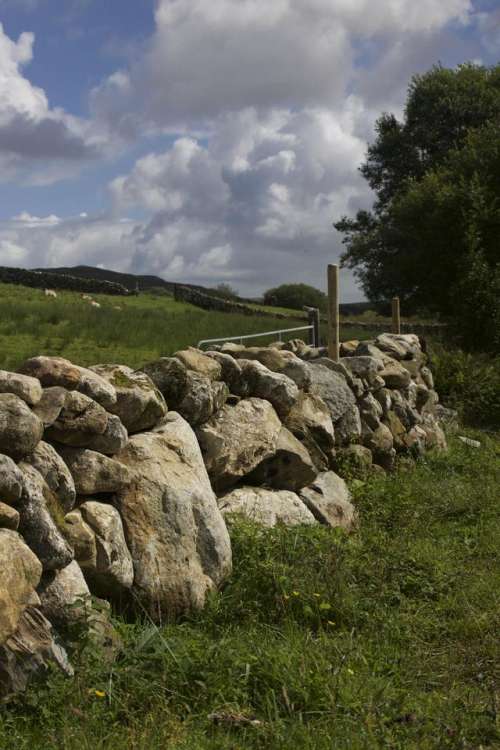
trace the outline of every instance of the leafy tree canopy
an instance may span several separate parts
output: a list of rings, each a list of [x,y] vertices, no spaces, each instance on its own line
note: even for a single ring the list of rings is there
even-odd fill
[[[360,211],[354,219],[344,217],[334,225],[344,236],[345,251],[342,257],[343,264],[354,269],[369,299],[376,302],[398,295],[402,298],[405,312],[415,311],[423,307],[461,321],[463,337],[471,345],[491,347],[500,326],[500,313],[496,293],[500,252],[500,65],[490,68],[468,64],[453,70],[435,67],[425,74],[413,78],[409,88],[403,123],[390,114],[383,114],[376,124],[377,139],[369,148],[361,171],[377,196],[372,211]],[[480,305],[476,286],[480,277],[486,285]],[[475,302],[467,307],[466,298]]]
[[[305,306],[316,307],[322,310],[326,310],[327,302],[326,295],[321,291],[313,287],[306,284],[299,283],[297,284],[284,284],[275,288],[270,289],[264,293],[264,304],[274,306],[301,310]]]

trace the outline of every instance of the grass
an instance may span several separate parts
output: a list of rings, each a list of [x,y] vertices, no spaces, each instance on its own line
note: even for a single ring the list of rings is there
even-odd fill
[[[202,614],[158,629],[146,622],[133,626],[117,621],[126,645],[123,656],[109,668],[90,648],[80,658],[76,677],[70,681],[57,674],[0,711],[0,748],[11,749],[100,750],[106,748],[201,750],[251,749],[304,750],[395,748],[407,750],[500,748],[498,649],[500,589],[498,495],[500,472],[500,440],[470,431],[483,444],[474,450],[454,440],[449,455],[430,455],[412,471],[403,467],[392,476],[353,486],[361,518],[360,530],[351,536],[322,527],[266,530],[237,521],[231,526],[235,572],[222,593],[213,596]],[[215,712],[223,716],[236,713],[261,722],[257,725],[216,723],[208,716]]]
[[[202,339],[241,335],[295,327],[301,323],[295,319],[263,318],[217,312],[208,312],[187,304],[175,301],[172,297],[147,294],[128,298],[93,295],[101,305],[100,309],[93,308],[76,293],[59,291],[57,300],[44,298],[42,291],[19,286],[0,284],[0,368],[15,369],[28,357],[42,354],[63,356],[78,364],[117,363],[138,367],[161,356],[167,356]],[[251,344],[266,344],[277,337],[254,339]],[[363,338],[368,338],[370,331],[359,331]],[[350,329],[345,338],[354,338]]]

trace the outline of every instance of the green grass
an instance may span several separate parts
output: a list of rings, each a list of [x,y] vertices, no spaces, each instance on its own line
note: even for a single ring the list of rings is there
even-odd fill
[[[41,354],[63,356],[78,364],[117,363],[138,367],[160,356],[167,356],[202,339],[241,335],[297,327],[301,322],[293,319],[263,318],[217,312],[207,312],[191,305],[175,301],[172,297],[146,294],[128,298],[92,295],[101,305],[101,309],[93,308],[76,293],[59,291],[57,300],[44,298],[42,291],[19,286],[0,284],[0,368],[15,369],[25,358]],[[268,344],[276,336],[251,340],[251,344]],[[369,331],[359,331],[365,339],[370,335]],[[349,330],[344,338],[353,338],[353,332]],[[307,336],[306,331],[290,337]]]
[[[498,648],[500,590],[498,492],[500,473],[500,440],[470,432],[482,442],[481,449],[472,449],[454,440],[449,455],[430,455],[412,471],[403,468],[394,475],[354,487],[361,518],[360,530],[351,537],[322,527],[266,530],[247,524],[233,524],[234,574],[222,593],[213,596],[203,613],[181,623],[157,629],[146,622],[137,626],[117,622],[126,643],[125,653],[110,669],[90,650],[82,657],[74,680],[55,675],[0,712],[0,747],[10,749],[98,750],[102,748],[204,750],[248,749],[305,750],[392,748],[407,750],[500,748]],[[208,719],[211,712],[237,712],[262,722],[257,726],[225,726]]]

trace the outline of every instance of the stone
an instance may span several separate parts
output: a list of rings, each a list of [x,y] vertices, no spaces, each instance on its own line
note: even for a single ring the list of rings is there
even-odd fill
[[[428,390],[428,396],[426,402],[422,405],[421,410],[422,416],[426,415],[430,415],[434,416],[436,412],[436,408],[439,401],[439,397],[436,391]]]
[[[108,410],[119,417],[129,434],[147,430],[159,424],[167,412],[167,406],[164,398],[153,382],[145,372],[135,371],[123,365],[98,365],[89,369],[106,379],[116,389],[117,401]]]
[[[35,468],[27,464],[19,464],[24,476],[24,488],[18,506],[20,517],[19,531],[29,546],[41,562],[45,571],[59,569],[69,564],[73,558],[73,551],[62,534],[61,529],[64,525],[64,517],[62,509],[43,478]]]
[[[273,491],[265,488],[243,487],[234,490],[219,499],[219,508],[224,516],[233,515],[241,515],[256,523],[268,527],[273,527],[279,524],[287,526],[310,525],[317,523],[313,515],[295,493],[287,491]]]
[[[338,446],[348,445],[348,444],[358,440],[361,436],[362,432],[362,427],[360,413],[356,403],[352,403],[342,416],[336,423],[335,428],[335,441]]]
[[[117,402],[117,395],[116,390],[113,385],[104,378],[91,370],[86,368],[80,367],[80,379],[77,390],[84,394],[102,406],[107,410],[111,409]]]
[[[0,452],[18,461],[33,451],[43,435],[43,425],[40,419],[32,412],[24,401],[14,394],[0,393]]]
[[[45,434],[49,440],[69,446],[76,447],[88,447],[95,438],[105,432],[108,422],[108,415],[104,408],[87,396],[76,391],[68,392],[65,404],[55,422],[47,429]]]
[[[369,430],[365,435],[364,440],[364,445],[370,449],[373,455],[374,462],[381,465],[384,469],[391,470],[394,464],[394,460],[395,452],[393,447],[394,441],[391,431],[385,424],[381,423],[377,429],[373,431]]]
[[[164,424],[153,431],[134,436],[117,458],[129,468],[133,480],[128,487],[117,494],[115,502],[123,521],[125,536],[134,564],[133,595],[154,621],[160,622],[204,605],[207,593],[222,584],[231,571],[231,547],[228,533],[209,480],[195,435],[186,421],[178,414],[170,413]]]
[[[344,480],[332,471],[321,473],[310,486],[301,490],[299,496],[317,520],[322,524],[334,527],[340,527],[349,532],[357,526],[358,518],[354,507],[351,502],[351,495]]]
[[[216,492],[230,487],[247,475],[264,460],[274,454],[282,425],[272,405],[263,399],[250,398],[241,401],[234,406],[225,406],[209,421],[197,429],[197,435],[207,469]]]
[[[406,388],[410,385],[411,377],[410,372],[396,361],[394,361],[389,364],[385,365],[383,370],[379,373],[381,378],[384,380],[385,386],[389,389],[393,389],[397,390]]]
[[[123,589],[128,589],[132,586],[134,573],[132,559],[126,544],[121,517],[118,511],[111,505],[93,501],[86,501],[79,508],[83,520],[93,530],[96,548],[96,561],[95,568],[89,565],[85,566],[85,573],[94,594],[107,598],[118,596]]]
[[[392,404],[391,390],[384,388],[376,389],[373,393],[374,398],[378,401],[381,406],[383,415],[384,417],[391,408]]]
[[[20,535],[15,531],[2,528],[0,532],[0,644],[4,643],[16,630],[21,616],[40,580],[42,573],[42,565],[36,556],[30,549]]]
[[[0,528],[9,529],[15,531],[19,528],[20,517],[18,512],[15,508],[0,501]]]
[[[32,454],[25,458],[24,462],[34,467],[43,478],[58,500],[63,510],[67,512],[73,508],[76,498],[76,494],[75,485],[71,474],[68,468],[58,453],[50,444],[40,441]]]
[[[102,434],[95,436],[92,440],[90,447],[95,451],[108,455],[112,455],[121,451],[126,445],[128,441],[128,432],[118,416],[109,414],[106,429]]]
[[[31,679],[42,674],[46,674],[51,666],[55,666],[68,676],[73,676],[74,672],[70,664],[65,649],[56,642],[53,636],[51,624],[35,606],[28,606],[22,614],[15,632],[0,647],[0,699],[5,699],[26,689]]]
[[[298,398],[289,413],[284,424],[292,433],[306,448],[316,468],[320,471],[326,470],[333,458],[335,441],[334,428],[328,408],[321,398],[311,393],[300,392]]]
[[[81,374],[80,368],[72,364],[69,360],[59,357],[38,356],[25,361],[18,370],[19,373],[25,374],[38,379],[43,387],[60,386],[68,390],[73,390],[77,388],[80,382]]]
[[[382,351],[387,353],[393,358],[397,360],[411,359],[417,354],[421,352],[419,337],[414,334],[395,334],[385,333],[379,335],[375,341],[375,345]]]
[[[206,422],[223,407],[226,402],[229,395],[229,390],[226,384],[220,381],[212,381],[208,378],[193,371],[188,371],[188,389],[184,398],[176,408],[179,413],[185,419],[193,426],[198,426]]]
[[[244,397],[249,395],[247,384],[242,380],[242,369],[238,361],[228,354],[212,351],[207,351],[206,356],[215,360],[221,367],[221,378],[227,385],[231,393]]]
[[[186,366],[178,359],[174,357],[163,357],[156,361],[143,366],[142,371],[146,373],[164,397],[172,409],[175,409],[182,401],[186,395],[189,385],[188,375]]]
[[[306,343],[301,339],[291,339],[284,344],[280,347],[276,347],[288,351],[290,351],[297,356],[302,359],[308,359],[311,355],[312,349],[315,348]]]
[[[358,400],[358,406],[362,422],[368,425],[371,429],[376,430],[380,424],[380,420],[383,414],[383,410],[381,405],[377,399],[370,393],[369,393]]]
[[[177,352],[173,355],[184,364],[186,368],[206,377],[210,380],[216,381],[221,379],[222,367],[216,360],[207,356],[199,350],[192,347]]]
[[[341,363],[350,371],[353,376],[367,381],[367,383],[371,386],[375,385],[375,379],[378,374],[383,368],[383,364],[382,360],[369,356],[349,356],[351,357],[342,358]]]
[[[368,356],[379,360],[385,363],[385,359],[390,359],[387,354],[383,352],[375,345],[373,341],[360,341],[354,353],[355,356]]]
[[[71,626],[88,621],[92,608],[90,591],[78,563],[74,560],[68,565],[60,570],[48,572],[44,574],[37,590],[40,600],[39,608],[42,613],[54,626],[63,630]]]
[[[113,493],[118,491],[128,484],[130,479],[128,470],[123,464],[114,459],[92,450],[83,448],[61,448],[60,453],[73,478],[77,495],[95,495],[101,493]]]
[[[242,349],[228,352],[237,359],[257,360],[269,370],[276,373],[280,373],[285,375],[295,382],[298,388],[308,391],[311,381],[310,374],[308,365],[291,352],[274,348],[262,347],[243,347]]]
[[[27,375],[0,370],[0,393],[8,393],[16,395],[29,405],[34,406],[39,402],[42,396],[42,388],[38,380]]]
[[[317,472],[306,449],[288,429],[283,426],[278,436],[274,454],[261,462],[247,477],[249,484],[255,486],[264,486],[280,490],[287,490],[295,492],[312,482],[316,476]]]
[[[327,406],[329,410],[332,421],[334,424],[347,412],[349,408],[356,404],[355,398],[351,390],[342,376],[323,365],[315,364],[309,367],[312,383],[311,382],[310,392],[322,399]]]
[[[420,369],[420,374],[425,384],[429,390],[434,390],[434,380],[433,375],[431,371],[428,367],[425,366]]]
[[[442,452],[446,452],[448,448],[446,438],[443,430],[436,419],[431,415],[425,415],[421,426],[426,435],[425,446],[428,449],[433,449]]]
[[[400,391],[395,390],[391,392],[392,409],[398,417],[404,426],[406,430],[410,430],[414,426],[420,422],[420,416],[417,411],[413,409]]]
[[[343,473],[342,469],[346,468],[349,472],[354,471],[355,474],[359,474],[363,476],[370,472],[373,461],[371,451],[367,448],[359,444],[353,444],[339,450],[336,457],[337,461],[337,470]]]
[[[76,509],[67,514],[64,519],[65,527],[64,525],[63,534],[73,548],[75,557],[82,570],[91,569],[95,569],[97,564],[97,551],[95,534],[91,527],[84,521],[80,510]]]
[[[15,504],[21,496],[23,484],[23,477],[22,473],[14,461],[10,457],[0,454],[0,498],[4,503]]]
[[[455,432],[458,428],[458,413],[456,410],[445,407],[438,403],[435,408],[435,417],[439,423],[445,428],[447,432]],[[0,469],[0,476],[1,474],[1,467]]]
[[[339,352],[341,358],[346,357],[353,356],[360,342],[357,340],[350,340],[345,342],[341,342]]]
[[[353,377],[349,369],[345,365],[340,362],[336,362],[328,357],[320,357],[311,362],[311,365],[315,366],[319,364],[324,366],[333,371],[337,373],[345,379],[348,385],[352,388],[353,381]]]
[[[271,402],[281,420],[285,419],[299,396],[299,389],[293,380],[281,373],[274,372],[268,369],[257,360],[244,360],[240,359],[239,363],[242,371],[242,378],[245,382],[250,395]]]
[[[68,391],[60,386],[52,386],[54,387],[44,388],[41,399],[33,409],[33,411],[41,420],[45,428],[49,427],[58,419],[59,415],[65,404]]]
[[[394,443],[394,447],[398,450],[402,450],[405,446],[406,429],[394,411],[389,411],[384,419],[384,423],[389,429],[393,437]]]

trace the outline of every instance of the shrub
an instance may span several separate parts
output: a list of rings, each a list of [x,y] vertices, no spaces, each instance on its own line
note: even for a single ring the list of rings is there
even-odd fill
[[[323,292],[313,287],[306,284],[284,284],[278,287],[270,289],[264,293],[264,304],[272,306],[282,307],[301,310],[305,306],[317,307],[321,310],[326,310],[327,304],[327,297]]]

